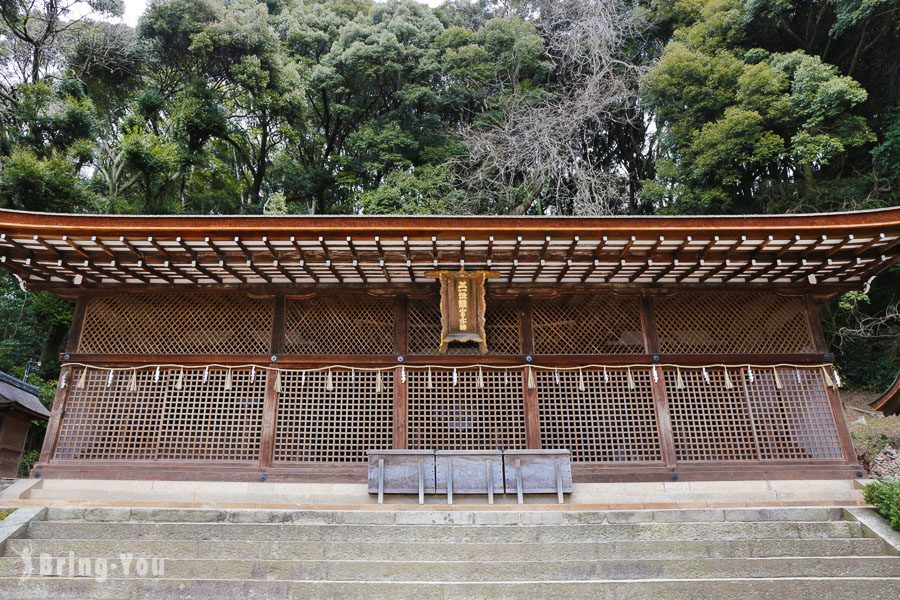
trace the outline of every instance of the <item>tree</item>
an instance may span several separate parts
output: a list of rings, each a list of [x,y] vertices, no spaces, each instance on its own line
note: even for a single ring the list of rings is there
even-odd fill
[[[85,183],[72,168],[66,157],[55,153],[43,159],[27,149],[16,149],[6,161],[0,176],[0,203],[5,208],[54,212],[74,212],[99,206],[98,198],[87,188]]]
[[[642,70],[633,53],[640,44],[645,25],[640,12],[622,1],[568,0],[560,2],[533,2],[532,9],[538,16],[534,25],[522,24],[522,28],[536,27],[546,47],[546,55],[536,43],[525,53],[517,52],[523,36],[514,35],[511,57],[528,63],[516,65],[516,74],[530,67],[532,76],[514,91],[497,120],[483,127],[478,123],[467,129],[464,137],[468,152],[459,164],[460,177],[473,198],[472,210],[520,213],[612,213],[636,210],[636,191],[616,168],[632,166],[604,149],[619,127],[645,129],[637,111],[637,82]],[[552,68],[552,75],[546,85],[535,87]],[[508,27],[509,21],[502,21],[501,26]]]
[[[42,0],[37,2],[28,0],[0,0],[0,19],[4,26],[2,33],[4,40],[10,47],[12,59],[6,66],[14,68],[5,72],[7,83],[12,86],[21,82],[36,83],[59,70],[61,58],[60,45],[63,38],[87,18],[78,14],[85,13],[120,17],[124,8],[122,0]]]
[[[22,290],[15,278],[4,271],[0,275],[0,355],[0,371],[16,372],[23,368],[29,359],[41,361],[40,373],[45,377],[55,378],[58,374],[57,355],[66,337],[72,317],[72,305],[45,292],[32,293]]]
[[[308,208],[317,213],[349,209],[358,193],[377,186],[392,169],[405,169],[422,163],[429,152],[439,151],[446,139],[441,131],[438,107],[439,64],[434,48],[435,39],[445,30],[429,7],[407,0],[378,4],[313,2],[299,6],[291,15],[286,34],[288,48],[299,69],[304,83],[304,120],[289,138],[279,174],[284,191],[295,201],[309,198]]]
[[[669,212],[767,212],[801,210],[813,202],[819,210],[834,187],[821,183],[843,175],[844,168],[877,140],[868,120],[857,112],[868,92],[855,80],[839,73],[838,68],[800,50],[773,53],[760,48],[747,47],[749,40],[738,24],[743,4],[733,0],[707,4],[698,12],[691,13],[692,3],[681,9],[690,15],[643,81],[643,100],[657,115],[665,155],[657,164],[657,176],[646,184],[642,194],[649,201]],[[835,208],[847,207],[846,199]],[[857,194],[850,202],[860,202]]]
[[[453,212],[466,201],[464,193],[454,185],[453,176],[448,167],[425,165],[410,171],[395,171],[387,175],[381,185],[376,189],[363,193],[360,198],[361,207],[365,214],[393,214],[410,215],[447,214]]]

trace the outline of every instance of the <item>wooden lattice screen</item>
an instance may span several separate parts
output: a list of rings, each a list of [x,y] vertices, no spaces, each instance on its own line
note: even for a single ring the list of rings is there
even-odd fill
[[[797,297],[785,297],[770,293],[746,292],[697,292],[658,297],[655,302],[656,324],[661,352],[673,354],[690,353],[768,353],[777,354],[813,352],[813,348],[804,312],[803,301]]]
[[[408,431],[408,445],[410,449],[494,450],[525,448],[525,437],[522,371],[482,369],[483,388],[478,385],[478,369],[456,370],[456,383],[451,370],[433,369],[430,375],[427,370],[411,369],[407,373]]]
[[[533,301],[532,316],[535,354],[641,354],[645,352],[644,348],[640,315],[640,300],[634,297],[624,297],[611,294],[589,294],[585,295],[566,295],[556,299]]]
[[[326,294],[307,299],[287,300],[285,316],[285,352],[289,354],[392,354],[394,350],[394,325],[393,300],[373,297],[362,294]]]
[[[160,459],[258,461],[262,426],[262,418],[267,372],[261,371],[252,372],[248,369],[231,369],[231,390],[227,389],[227,371],[218,369],[210,369],[207,376],[202,369],[185,369],[181,389],[173,384],[168,391],[162,411],[159,453]],[[177,373],[170,370],[169,381],[177,380]]]
[[[677,461],[725,460],[753,460],[757,458],[751,420],[742,383],[735,368],[729,371],[733,387],[727,388],[723,369],[711,369],[707,371],[710,382],[706,381],[701,371],[682,369],[681,374],[684,388],[677,388],[677,373],[670,371],[665,372],[666,389],[670,410]]]
[[[282,373],[277,415],[274,458],[275,462],[365,462],[367,449],[391,449],[393,440],[393,373],[387,372],[379,373],[333,369],[328,384],[329,372],[321,371],[306,372],[290,371]]]
[[[779,369],[779,377],[783,389],[777,389],[773,372],[769,369],[754,370],[754,383],[747,382],[750,405],[760,449],[760,458],[781,460],[794,459],[842,459],[842,451],[835,424],[835,419],[820,370]]]
[[[114,372],[111,382],[107,371],[89,369],[83,387],[75,383],[80,381],[82,368],[74,368],[55,454],[56,459],[138,460],[142,459],[179,460],[258,461],[266,372],[257,371],[253,376],[247,369],[232,369],[230,390],[226,371],[221,369],[161,369],[157,378],[155,370],[137,371],[134,384],[130,371]]]
[[[634,390],[629,384],[627,371],[618,370],[586,369],[582,371],[536,372],[542,446],[546,448],[570,449],[573,462],[645,462],[662,460],[656,410],[651,391],[651,378],[650,369],[631,369]]]
[[[115,373],[110,385],[107,373],[96,370],[89,370],[83,387],[70,386],[55,453],[55,459],[81,459],[126,460],[152,459],[157,456],[164,390],[168,388],[167,380],[154,381],[154,372],[142,371],[137,373],[137,391],[130,391],[132,375],[127,372]],[[83,369],[78,368],[71,371],[70,382],[81,378]]]
[[[728,370],[731,384],[728,388],[723,368],[707,369],[708,383],[700,370],[681,369],[683,387],[677,387],[677,371],[666,369],[665,378],[677,461],[687,461],[820,460],[841,460],[842,453],[834,416],[830,406],[821,371],[787,368],[777,369],[783,389],[777,389],[773,369],[753,370],[754,382],[750,382],[745,368],[735,367]]]
[[[248,355],[269,353],[274,302],[271,298],[257,299],[236,293],[188,293],[176,291],[161,293],[117,294],[113,296],[90,299],[87,306],[83,328],[77,351],[84,353],[117,354],[233,354]]]
[[[437,354],[439,349],[441,328],[440,301],[438,297],[410,300],[408,304],[408,353],[422,355]],[[488,298],[486,303],[485,326],[489,354],[520,354],[520,329],[518,313],[515,301]],[[448,348],[448,354],[478,354],[479,350],[476,344],[451,344]]]

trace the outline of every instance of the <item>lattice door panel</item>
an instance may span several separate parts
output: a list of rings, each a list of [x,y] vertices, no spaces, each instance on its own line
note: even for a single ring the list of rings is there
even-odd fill
[[[304,300],[289,300],[286,305],[285,328],[285,353],[292,354],[394,354],[394,323],[393,300],[372,297],[361,294],[327,294]]]
[[[222,369],[210,369],[207,374],[205,369],[184,369],[181,389],[177,389],[178,371],[170,371],[169,378],[171,383],[162,416],[158,458],[178,460],[208,460],[253,461],[259,459],[262,419],[267,371],[257,371],[253,374],[250,369],[232,369],[230,390],[228,384],[228,372]]]
[[[638,298],[617,296],[612,294],[591,294],[587,295],[567,295],[553,300],[534,300],[532,308],[532,316],[535,354],[645,354],[640,315],[640,302]]]
[[[747,292],[685,292],[670,296],[662,296],[655,299],[655,318],[661,352],[669,354],[694,353],[728,354],[733,353],[805,353],[813,351],[802,300],[796,297],[783,297],[769,293]]]
[[[91,299],[88,304],[78,350],[83,353],[120,354],[269,354],[274,303],[273,299],[254,299],[237,293],[187,293],[179,291],[152,294],[148,293],[117,294],[109,297]]]
[[[782,368],[777,370],[782,387],[778,389],[772,369],[754,370],[754,382],[748,382],[748,392],[762,459],[781,460],[801,459],[806,460],[839,460],[844,458],[830,402],[821,371],[804,369]]]
[[[729,368],[732,387],[728,388],[723,368],[711,368],[706,371],[709,377],[708,383],[699,369],[680,369],[684,387],[678,388],[676,370],[666,369],[664,374],[666,393],[669,405],[677,461],[758,460],[753,421],[747,403],[743,380],[744,374],[740,368]]]
[[[291,371],[282,373],[277,415],[274,462],[334,462],[355,463],[366,462],[366,449],[390,449],[393,444],[393,372],[384,373],[340,370],[331,370],[331,384],[328,383],[328,373]]]
[[[131,371],[115,372],[111,381],[107,371],[89,369],[83,388],[77,386],[82,370],[78,368],[72,372],[55,458],[79,460],[175,460],[258,461],[266,373],[258,372],[251,377],[249,370],[231,370],[231,390],[227,389],[225,370],[211,369],[207,376],[204,369],[161,369],[157,380],[155,370],[139,370],[133,387]]]
[[[83,368],[75,368],[70,371],[66,403],[54,458],[69,460],[150,460],[156,457],[162,409],[168,384],[165,378],[155,381],[153,372],[146,371],[137,372],[137,391],[130,391],[132,376],[130,372],[115,373],[110,384],[107,372],[89,369],[83,387],[76,387],[83,373]]]
[[[633,390],[629,384],[627,371],[617,370],[585,369],[580,373],[576,371],[535,371],[537,387],[542,447],[553,449],[567,449],[571,451],[573,462],[649,462],[662,460],[656,411],[651,389],[651,377],[649,369],[632,369]]]
[[[478,370],[457,370],[456,383],[451,370],[436,369],[431,371],[430,379],[427,370],[407,369],[408,447],[412,449],[467,450],[525,449],[525,431],[523,377],[521,371],[484,369],[482,373],[483,387],[479,387]]]
[[[485,321],[485,329],[489,354],[520,354],[520,327],[516,301],[487,298]],[[436,297],[422,300],[410,300],[408,304],[408,353],[413,354],[438,354],[440,344],[441,326],[440,300]],[[478,346],[473,344],[450,344],[447,354],[480,354]]]

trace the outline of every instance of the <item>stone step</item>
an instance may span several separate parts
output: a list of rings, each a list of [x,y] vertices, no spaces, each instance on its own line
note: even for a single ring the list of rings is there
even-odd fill
[[[692,509],[616,511],[510,510],[479,511],[471,510],[248,510],[200,509],[112,508],[93,509],[58,507],[49,507],[45,519],[59,521],[153,522],[284,523],[381,525],[399,524],[464,525],[552,525],[575,524],[675,522],[715,522],[726,521],[749,522],[784,521],[838,521],[844,519],[843,509],[833,507]]]
[[[417,600],[470,598],[517,599],[537,599],[564,598],[574,600],[644,600],[648,598],[665,598],[669,600],[684,600],[702,598],[740,598],[744,600],[770,600],[774,598],[805,600],[841,599],[896,600],[900,582],[898,578],[803,578],[678,580],[543,582],[444,583],[424,582],[385,583],[373,582],[330,582],[241,581],[158,579],[105,579],[33,577],[26,580],[16,578],[0,578],[0,596],[7,600],[156,600],[215,598],[219,600],[294,600],[314,598]]]
[[[73,551],[76,556],[115,557],[124,554],[182,559],[310,560],[326,559],[331,560],[466,561],[590,560],[623,558],[646,559],[669,559],[844,556],[864,556],[893,555],[893,550],[879,538],[826,538],[822,539],[715,540],[548,543],[370,543],[363,540],[351,542],[235,541],[212,541],[121,539],[114,542],[104,539],[11,539],[7,541],[4,556],[17,556],[29,551],[34,555],[66,556]]]
[[[127,555],[124,559],[92,559],[106,562],[105,572],[114,577],[146,577],[150,571],[164,578],[210,580],[250,580],[382,582],[430,581],[434,582],[555,581],[677,579],[726,579],[804,577],[900,577],[900,557],[848,557],[717,559],[666,560],[578,560],[445,562],[441,561],[251,561],[236,559],[213,560],[209,559],[189,560],[175,559],[153,561]],[[89,564],[93,560],[80,554],[74,557],[47,557],[29,562],[40,575],[52,576],[59,567],[62,574],[78,574],[78,557]],[[27,574],[22,558],[0,558],[0,577],[13,577]],[[85,572],[87,576],[96,576],[95,566]]]
[[[863,529],[858,522],[721,522],[588,524],[577,525],[489,526],[463,527],[452,525],[325,525],[296,524],[190,523],[39,521],[28,524],[26,537],[41,539],[153,539],[176,540],[277,540],[341,542],[363,540],[370,542],[465,542],[469,543],[518,542],[549,542],[641,540],[767,539],[810,539],[863,537]]]

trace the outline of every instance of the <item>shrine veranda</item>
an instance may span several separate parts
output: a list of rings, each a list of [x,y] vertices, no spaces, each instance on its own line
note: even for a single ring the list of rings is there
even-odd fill
[[[367,449],[472,450],[569,449],[575,482],[857,477],[859,470],[842,411],[838,380],[816,305],[863,284],[900,257],[900,208],[871,211],[812,215],[713,217],[412,217],[321,216],[157,217],[62,215],[0,211],[0,262],[30,290],[45,290],[75,302],[75,315],[40,462],[33,475],[48,478],[247,480],[337,482],[365,482]],[[436,273],[491,273],[452,302],[442,302]],[[460,333],[474,324],[486,347]]]

